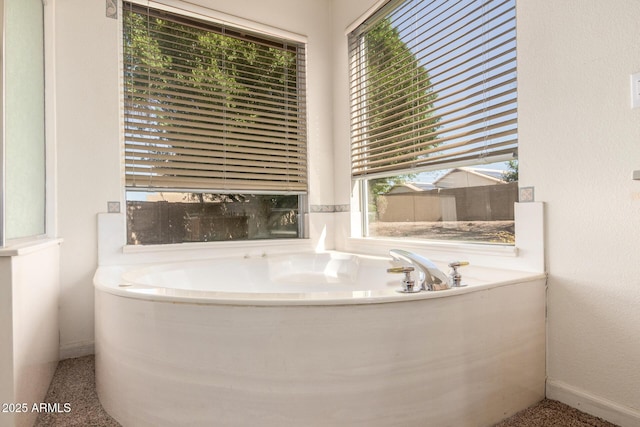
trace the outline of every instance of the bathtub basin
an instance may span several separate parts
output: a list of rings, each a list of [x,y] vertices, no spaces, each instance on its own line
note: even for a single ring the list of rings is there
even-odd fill
[[[400,276],[385,273],[391,259],[335,253],[202,260],[177,264],[100,267],[94,276],[96,311],[96,377],[98,394],[105,410],[124,426],[220,425],[225,426],[488,426],[544,398],[545,362],[545,276],[540,274],[466,267],[464,279],[468,286],[447,291],[398,294]]]

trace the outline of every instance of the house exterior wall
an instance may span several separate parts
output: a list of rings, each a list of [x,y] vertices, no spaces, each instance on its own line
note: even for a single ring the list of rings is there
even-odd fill
[[[517,200],[517,183],[490,185],[456,188],[448,188],[409,193],[389,194],[378,197],[378,220],[385,222],[448,221],[498,221],[514,219],[514,204]]]

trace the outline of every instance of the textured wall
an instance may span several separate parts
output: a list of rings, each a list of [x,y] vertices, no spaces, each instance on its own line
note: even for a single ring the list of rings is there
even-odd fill
[[[60,320],[61,356],[70,357],[93,351],[93,296],[92,277],[95,271],[97,254],[96,213],[106,210],[107,201],[120,199],[122,192],[120,170],[118,91],[118,22],[105,17],[105,1],[60,0],[55,2],[55,32],[56,104],[55,108],[58,179],[58,204],[57,208],[58,234],[66,240],[61,250],[61,285]]]
[[[535,186],[536,199],[546,202],[546,223],[548,286],[548,378],[602,401],[608,401],[640,414],[640,336],[637,331],[640,318],[640,181],[632,181],[632,171],[640,169],[640,109],[630,109],[630,74],[640,71],[640,28],[636,19],[640,12],[640,3],[636,0],[616,0],[613,4],[591,0],[519,0],[518,5],[518,37],[520,176],[520,186]]]

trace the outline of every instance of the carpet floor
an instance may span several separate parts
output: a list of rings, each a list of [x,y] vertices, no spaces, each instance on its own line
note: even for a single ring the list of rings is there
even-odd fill
[[[95,386],[94,356],[86,356],[78,358],[64,360],[59,363],[45,400],[46,403],[69,403],[71,407],[70,413],[40,413],[35,425],[37,427],[63,426],[94,427],[116,427],[121,426],[104,411],[98,399]],[[526,409],[499,423],[494,427],[616,427],[615,425],[556,401],[546,399],[531,407]]]

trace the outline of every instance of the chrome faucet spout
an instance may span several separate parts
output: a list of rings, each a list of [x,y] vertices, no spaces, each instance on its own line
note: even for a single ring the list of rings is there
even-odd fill
[[[415,267],[420,271],[422,277],[420,283],[422,289],[431,291],[449,289],[451,285],[449,282],[448,276],[443,272],[430,260],[417,254],[407,251],[399,249],[391,249],[389,252],[390,256],[396,260],[409,263]]]

